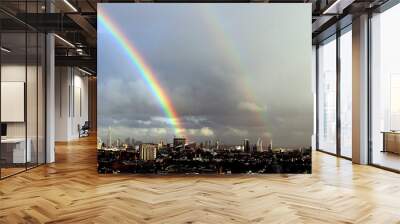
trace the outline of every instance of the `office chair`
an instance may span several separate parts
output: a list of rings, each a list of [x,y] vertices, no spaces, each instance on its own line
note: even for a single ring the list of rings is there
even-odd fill
[[[81,125],[83,126],[79,128],[79,137],[87,137],[89,134],[90,124],[89,126],[89,121],[85,121],[84,125]]]

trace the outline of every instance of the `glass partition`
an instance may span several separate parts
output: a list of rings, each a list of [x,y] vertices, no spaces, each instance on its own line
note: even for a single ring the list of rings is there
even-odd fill
[[[331,153],[336,153],[336,37],[334,36],[324,43],[320,44],[318,50],[318,113],[318,149]]]
[[[37,165],[45,163],[45,91],[45,35],[32,27],[5,14],[0,13],[1,19],[7,19],[8,23],[4,23],[0,22],[0,45],[1,49],[0,66],[1,95],[0,100],[1,135],[0,154],[0,178],[4,178],[37,166]],[[29,12],[30,13],[39,13],[43,12],[44,1],[19,1],[17,5],[15,1],[13,2],[1,2],[0,6],[3,6],[14,9],[19,13]]]
[[[344,30],[340,37],[340,123],[341,121],[340,128],[341,128],[340,133],[341,144],[340,151],[342,156],[350,158],[352,157],[352,37],[351,26]]]
[[[38,59],[38,51],[37,47],[38,43],[38,36],[36,32],[28,32],[27,35],[27,73],[27,96],[26,100],[27,122],[27,150],[30,151],[29,155],[30,157],[27,166],[28,168],[33,167],[37,165],[38,155],[38,141],[37,137],[38,131],[38,104],[37,100],[38,96],[38,90],[37,86],[38,82],[38,65],[37,67]]]
[[[372,62],[371,85],[371,119],[372,123],[371,127],[372,149],[371,159],[373,164],[391,169],[400,170],[400,76],[400,65],[399,61],[400,43],[400,34],[398,31],[398,25],[400,22],[400,5],[397,5],[380,14],[374,15],[371,20],[372,26]]]
[[[26,40],[26,32],[16,32],[4,33],[1,34],[1,88],[1,127],[2,131],[1,135],[1,172],[2,178],[26,170],[26,163],[31,161],[30,141],[27,145],[26,136],[27,131],[26,118],[26,93],[27,87],[26,83],[27,73],[26,61],[27,55]]]

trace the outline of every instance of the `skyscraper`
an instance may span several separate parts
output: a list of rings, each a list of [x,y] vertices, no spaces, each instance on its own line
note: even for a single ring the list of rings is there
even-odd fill
[[[108,138],[107,147],[111,147],[112,145],[112,137],[111,128],[109,125],[108,129],[108,133],[107,140]]]
[[[272,149],[272,137],[270,140],[270,145],[269,143],[268,150],[271,151]]]
[[[244,139],[243,142],[243,148],[245,152],[250,152],[250,143],[248,139]]]
[[[257,150],[258,152],[262,152],[263,150],[263,142],[261,138],[258,138],[257,143]]]
[[[128,145],[132,144],[131,143],[131,139],[129,137],[127,138],[126,138],[124,143]]]
[[[159,145],[158,143],[158,148],[163,148],[165,144],[163,140],[160,140]]]
[[[117,138],[116,142],[116,146],[119,147],[121,143],[120,138]]]
[[[103,143],[100,137],[98,137],[97,140],[97,149],[101,149],[103,144]]]

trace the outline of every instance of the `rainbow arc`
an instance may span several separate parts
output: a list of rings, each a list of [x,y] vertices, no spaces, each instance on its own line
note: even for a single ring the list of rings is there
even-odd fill
[[[175,135],[180,136],[184,136],[184,129],[181,124],[178,114],[171,100],[163,89],[156,77],[154,73],[151,69],[147,64],[139,52],[135,47],[133,42],[129,40],[113,21],[106,15],[106,13],[99,9],[97,19],[98,17],[98,25],[102,26],[109,32],[119,45],[124,51],[144,82],[145,82],[152,94],[158,101],[164,113],[168,118],[170,123],[174,129]]]

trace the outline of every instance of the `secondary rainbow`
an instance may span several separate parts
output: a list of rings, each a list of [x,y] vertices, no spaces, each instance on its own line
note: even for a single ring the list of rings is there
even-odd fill
[[[218,7],[211,4],[206,4],[199,6],[202,10],[202,14],[205,22],[206,22],[209,29],[210,34],[214,35],[214,40],[218,42],[217,46],[225,53],[225,57],[233,61],[232,66],[238,69],[243,76],[240,80],[240,87],[236,89],[242,92],[247,101],[253,102],[257,102],[256,98],[252,91],[251,85],[247,79],[245,74],[249,73],[248,72],[246,67],[243,63],[240,52],[237,48],[233,38],[233,35],[227,30],[222,22],[224,21],[219,14],[217,9]],[[266,116],[259,111],[258,110],[253,118],[257,120],[258,123],[263,125],[266,129]]]
[[[168,118],[170,123],[173,127],[176,134],[183,135],[184,130],[181,126],[180,121],[178,114],[175,109],[172,102],[168,96],[165,92],[149,66],[147,65],[137,49],[135,47],[133,43],[120,31],[115,23],[102,11],[98,9],[98,25],[100,24],[110,33],[125,52],[136,69],[138,70],[141,77],[145,82],[151,91],[154,96],[158,101],[163,111]]]

